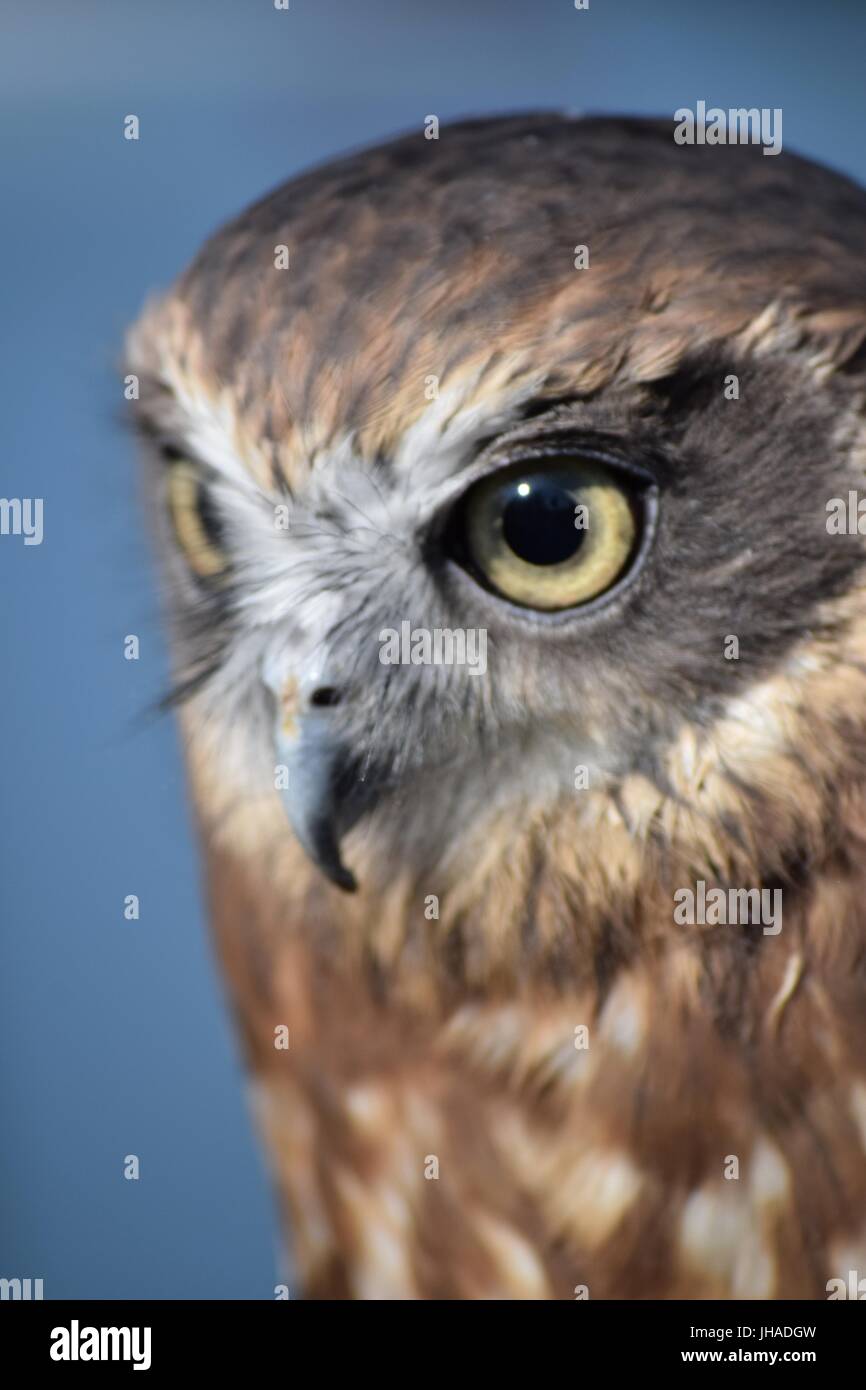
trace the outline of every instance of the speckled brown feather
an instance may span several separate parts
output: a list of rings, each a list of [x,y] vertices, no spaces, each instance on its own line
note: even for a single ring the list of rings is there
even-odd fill
[[[786,916],[782,943],[705,927],[696,942],[669,924],[672,886],[687,880],[673,871],[668,891],[650,877],[648,853],[636,880],[575,915],[579,868],[560,857],[560,837],[547,840],[542,880],[532,883],[530,870],[458,887],[457,899],[474,898],[475,910],[450,913],[447,892],[438,924],[423,920],[423,893],[363,894],[349,904],[286,851],[284,884],[271,866],[264,903],[252,858],[217,849],[210,855],[214,918],[258,1082],[261,1109],[308,1288],[325,1296],[572,1297],[575,1286],[587,1284],[591,1297],[817,1297],[865,1235],[855,1217],[866,1210],[866,1025],[862,915],[864,806],[859,792],[832,829],[836,849],[822,848]],[[550,937],[567,936],[546,968],[500,938],[528,901],[544,903]],[[474,979],[461,978],[448,942],[455,931],[496,943],[474,957]],[[521,1258],[490,1264],[488,1221],[528,1248]],[[365,1248],[395,1240],[405,1256],[398,1272]],[[331,1235],[320,1251],[307,1225],[312,1196]],[[703,1201],[709,1209],[692,1243],[682,1237],[686,1211]],[[511,866],[529,849],[530,833],[513,826],[506,851]],[[738,1184],[722,1180],[726,1157],[736,1154],[746,1175]],[[274,1029],[283,1023],[291,1029],[290,1053],[274,1052]],[[581,856],[605,855],[609,836],[603,829]],[[431,1153],[439,1158],[440,1180],[424,1181],[424,1161]],[[576,1050],[575,1028],[589,1027],[590,1047]],[[365,1191],[383,1187],[382,1212]],[[756,866],[731,881],[758,881]],[[707,871],[695,854],[693,873]]]

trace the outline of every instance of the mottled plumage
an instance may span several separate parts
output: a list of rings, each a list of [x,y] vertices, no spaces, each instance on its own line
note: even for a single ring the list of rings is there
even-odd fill
[[[828,534],[826,502],[862,485],[866,453],[866,193],[839,176],[785,153],[766,159],[760,148],[676,146],[671,123],[535,115],[443,127],[437,142],[418,133],[290,181],[215,235],[170,294],[147,307],[128,343],[166,572],[179,680],[191,682],[181,714],[217,932],[304,1292],[320,1297],[572,1298],[583,1285],[593,1297],[824,1297],[827,1280],[866,1266],[866,609],[863,537]],[[475,479],[520,460],[587,451],[650,476],[658,510],[631,579],[586,608],[541,614],[498,597],[452,555],[443,540],[448,515]],[[275,791],[275,770],[303,727],[308,750],[341,749],[336,842],[311,832],[322,863],[348,866],[358,891],[345,894],[303,852]],[[165,476],[178,454],[197,464],[229,572],[218,586],[197,583],[165,519]],[[486,629],[489,669],[380,664],[379,633],[408,619],[416,626]],[[674,894],[696,884],[783,890],[783,928],[678,925]],[[303,762],[285,797],[305,798]]]

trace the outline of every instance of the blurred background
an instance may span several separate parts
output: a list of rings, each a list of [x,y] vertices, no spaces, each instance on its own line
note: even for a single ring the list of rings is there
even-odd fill
[[[723,6],[689,6],[669,0],[592,0],[584,12],[568,0],[296,0],[280,11],[271,0],[3,0],[0,4],[0,177],[3,307],[0,322],[0,496],[44,498],[44,541],[38,547],[0,536],[0,616],[3,680],[0,869],[3,957],[0,985],[0,1277],[43,1278],[45,1298],[272,1298],[281,1267],[271,1195],[252,1132],[238,1056],[209,945],[176,736],[170,720],[143,717],[168,681],[156,592],[138,507],[134,449],[121,424],[123,396],[117,368],[123,332],[148,292],[171,281],[217,224],[305,165],[438,118],[540,108],[671,115],[681,105],[782,107],[784,144],[866,181],[863,63],[866,13],[862,0],[730,0]],[[123,659],[125,635],[140,636],[140,660]],[[127,114],[140,117],[139,142],[122,138]],[[140,920],[124,920],[124,898],[139,895]],[[124,1158],[139,1158],[140,1180],[124,1179]]]

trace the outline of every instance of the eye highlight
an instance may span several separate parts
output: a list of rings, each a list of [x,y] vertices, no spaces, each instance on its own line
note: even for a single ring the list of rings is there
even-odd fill
[[[639,490],[631,476],[595,460],[579,457],[524,462],[484,478],[467,491],[454,516],[458,539],[458,554],[489,588],[514,603],[537,610],[554,611],[581,606],[607,591],[627,572],[637,552],[643,520]]]
[[[214,583],[223,576],[228,568],[228,560],[223,545],[222,528],[217,514],[209,497],[199,469],[191,462],[182,457],[169,462],[166,485],[169,514],[175,536],[193,573],[200,579]]]

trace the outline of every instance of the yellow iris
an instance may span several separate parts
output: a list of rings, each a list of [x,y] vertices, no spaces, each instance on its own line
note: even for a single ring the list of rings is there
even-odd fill
[[[468,494],[465,505],[465,535],[470,557],[491,588],[517,604],[541,610],[561,610],[584,604],[609,589],[626,568],[635,548],[638,530],[634,508],[622,476],[596,461],[577,459],[509,469],[481,480]]]
[[[172,463],[169,468],[167,482],[169,511],[175,535],[193,572],[203,580],[216,580],[227,569],[227,558],[214,537],[212,521],[208,512],[202,480],[194,464],[182,459]]]

